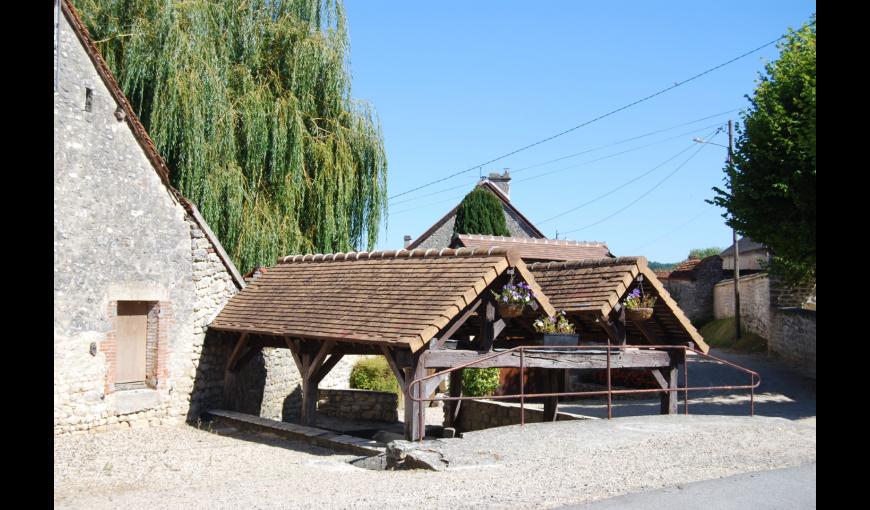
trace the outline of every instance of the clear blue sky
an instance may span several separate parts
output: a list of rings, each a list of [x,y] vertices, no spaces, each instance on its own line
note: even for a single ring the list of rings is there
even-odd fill
[[[372,102],[381,120],[389,165],[388,192],[390,196],[478,164],[584,122],[756,48],[808,20],[815,9],[815,1],[657,2],[559,2],[475,1],[416,2],[346,0],[354,97]],[[549,237],[583,240],[605,241],[616,256],[643,255],[652,261],[683,261],[691,248],[730,245],[731,233],[715,207],[704,202],[722,182],[726,148],[708,144],[672,176],[635,205],[598,224],[651,189],[693,154],[700,144],[671,159],[692,144],[692,138],[707,136],[728,119],[740,120],[735,112],[545,165],[519,169],[746,106],[765,62],[775,59],[779,51],[774,45],[653,99],[537,147],[484,167],[482,173],[512,169],[511,201]],[[400,248],[405,233],[415,238],[461,200],[479,178],[476,170],[391,201],[389,218],[380,235],[377,249]],[[546,219],[589,201],[669,160],[666,164],[608,196],[553,220]],[[711,141],[725,145],[728,137],[724,131]]]

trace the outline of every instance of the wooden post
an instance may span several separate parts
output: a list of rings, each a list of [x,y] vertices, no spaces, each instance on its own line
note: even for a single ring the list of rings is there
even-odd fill
[[[300,371],[303,377],[302,384],[302,394],[303,400],[301,414],[301,420],[304,425],[314,425],[316,421],[316,409],[318,398],[318,387],[322,376],[318,378],[318,374],[327,356],[334,345],[334,341],[326,341],[321,344],[317,352],[313,355],[309,352],[302,353],[300,357],[302,366]]]
[[[426,375],[426,371],[418,353],[412,356],[412,366],[404,369],[405,380],[407,384],[405,391],[404,432],[406,440],[415,441],[423,438],[421,432],[420,410],[424,404],[411,399],[412,394],[418,398],[423,394],[424,389],[422,384],[414,385],[412,388],[411,382]]]
[[[679,351],[669,351],[671,362],[669,368],[663,368],[659,370],[652,370],[652,373],[662,389],[674,389],[678,387],[678,374],[682,364],[685,362],[683,352]],[[660,414],[678,414],[678,391],[670,391],[661,394]]]
[[[564,381],[564,369],[546,369],[549,392],[559,392],[563,391]],[[554,396],[555,397],[545,397],[544,403],[543,420],[545,422],[551,422],[557,420],[558,397]]]
[[[447,410],[448,410],[445,419],[445,426],[457,428],[459,420],[458,419],[462,401],[447,401],[445,402]],[[462,374],[463,370],[460,369],[449,373],[449,397],[462,397]]]
[[[492,299],[488,297],[485,300],[484,309],[480,313],[481,320],[478,347],[479,351],[490,351],[494,340],[496,336],[496,332],[494,327],[496,310],[495,305]]]

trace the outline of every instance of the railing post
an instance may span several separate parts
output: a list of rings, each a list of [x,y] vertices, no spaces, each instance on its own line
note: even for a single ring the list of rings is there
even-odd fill
[[[608,335],[607,362],[606,374],[607,386],[607,415],[608,419],[612,419],[612,397],[611,374],[611,341]]]
[[[689,389],[688,376],[688,354],[686,349],[684,345],[683,349],[684,353],[683,359],[684,371],[684,414],[687,415],[689,414],[688,408],[689,406],[688,387]]]
[[[521,427],[524,427],[524,396],[525,398],[524,389],[524,347],[520,347],[520,382],[521,414]]]
[[[750,400],[750,416],[754,416],[754,384],[755,384],[754,380],[755,378],[753,374],[750,374],[750,393],[751,391]]]

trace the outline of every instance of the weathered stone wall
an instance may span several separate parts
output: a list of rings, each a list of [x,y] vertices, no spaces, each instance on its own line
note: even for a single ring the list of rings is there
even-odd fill
[[[237,289],[211,244],[160,180],[126,122],[115,117],[116,104],[65,17],[61,15],[58,87],[54,94],[54,426],[55,434],[182,421],[189,416],[192,404],[216,398],[216,376],[205,376],[194,393],[194,381],[204,360],[207,368],[220,365],[203,354],[206,323]],[[159,303],[157,320],[158,370],[153,387],[131,390],[115,389],[113,378],[115,310],[119,301],[143,301]],[[91,90],[90,112],[85,107],[87,89]]]
[[[694,279],[682,278],[670,278],[665,281],[664,285],[673,299],[677,302],[680,308],[695,325],[711,320],[714,316],[713,293],[713,286],[722,279],[722,263],[720,258],[716,257],[711,260],[703,262],[696,268]]]
[[[739,285],[741,320],[741,325],[744,330],[754,333],[764,338],[770,338],[770,324],[771,320],[770,301],[770,281],[767,273],[761,273],[741,278]],[[714,315],[715,319],[734,317],[734,279],[728,279],[720,282],[714,286]]]
[[[516,425],[521,423],[521,407],[517,404],[473,399],[462,401],[456,426],[459,431],[465,432],[503,426]],[[525,407],[525,423],[543,422],[543,411],[539,409],[533,409]],[[584,419],[582,416],[561,412],[557,416],[558,421]],[[446,423],[449,406],[444,405]]]
[[[768,345],[771,352],[776,354],[788,361],[806,375],[812,378],[816,378],[816,311],[797,308],[778,308],[773,310],[771,328],[771,334]]]
[[[396,393],[355,389],[320,389],[317,412],[327,416],[340,418],[389,422],[398,422],[398,397]]]

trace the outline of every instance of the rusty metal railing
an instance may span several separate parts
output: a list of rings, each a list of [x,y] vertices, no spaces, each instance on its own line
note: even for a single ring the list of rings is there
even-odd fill
[[[754,390],[761,384],[761,376],[756,372],[728,361],[687,346],[677,345],[617,345],[609,344],[573,346],[546,346],[538,345],[520,346],[488,354],[470,362],[465,363],[413,380],[408,387],[409,399],[417,403],[436,401],[460,401],[474,399],[497,400],[520,398],[521,426],[525,424],[525,398],[573,396],[607,395],[607,419],[612,418],[612,396],[624,394],[673,392],[683,392],[683,402],[684,414],[688,415],[689,402],[688,391],[735,390],[750,390],[750,416],[754,416]],[[571,392],[525,393],[524,377],[525,373],[525,354],[526,350],[535,351],[550,351],[554,350],[575,351],[579,354],[584,350],[606,351],[606,390]],[[520,360],[520,393],[516,394],[479,397],[464,396],[424,397],[419,395],[422,385],[425,381],[476,365],[488,360],[518,352]],[[625,349],[649,350],[682,351],[684,387],[636,389],[613,389],[611,382],[611,357],[613,350],[627,350]],[[692,352],[700,356],[734,368],[749,375],[750,385],[730,385],[690,387],[688,383],[688,352]],[[419,437],[421,441],[425,436],[425,406],[419,405]]]

